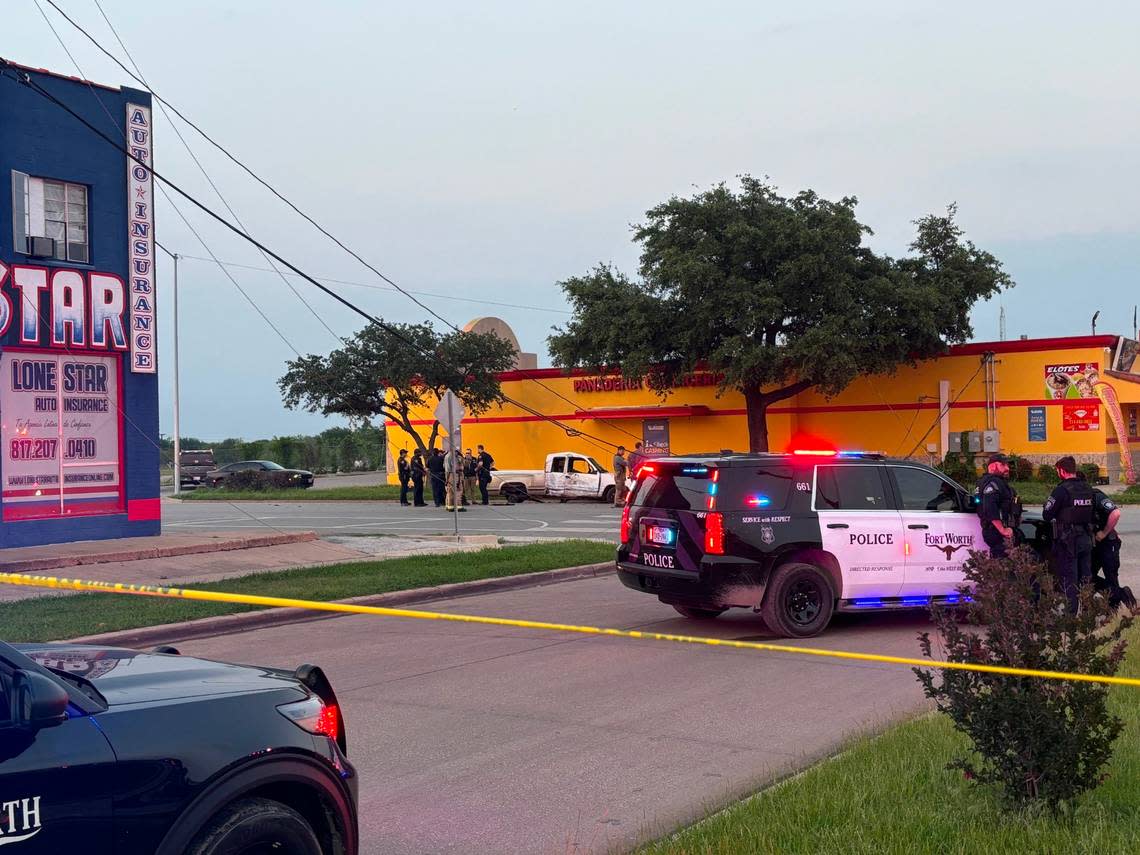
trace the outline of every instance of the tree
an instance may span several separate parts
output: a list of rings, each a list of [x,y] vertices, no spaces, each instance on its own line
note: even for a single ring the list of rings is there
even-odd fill
[[[394,422],[406,431],[420,449],[434,448],[439,432],[439,423],[434,421],[426,442],[413,422],[414,412],[430,406],[449,388],[463,403],[469,414],[479,415],[503,399],[497,374],[513,366],[516,354],[511,344],[491,333],[457,332],[437,333],[429,323],[415,324],[387,324],[395,333],[372,323],[327,356],[307,355],[288,362],[286,372],[278,382],[288,409],[302,408],[310,412],[344,416],[358,426],[367,425],[376,415]]]
[[[561,366],[620,367],[626,377],[646,377],[650,387],[665,396],[681,375],[703,367],[723,375],[720,390],[735,388],[744,395],[751,451],[768,451],[767,409],[773,404],[813,387],[828,396],[838,394],[860,374],[890,373],[900,365],[941,354],[948,344],[965,341],[973,334],[968,315],[976,300],[987,299],[1013,283],[996,258],[963,239],[952,204],[944,216],[930,215],[917,220],[911,258],[897,259],[875,253],[862,243],[871,230],[856,219],[854,196],[832,202],[807,191],[786,198],[765,182],[744,175],[738,193],[723,183],[686,199],[675,197],[647,212],[645,223],[634,228],[634,240],[641,245],[640,280],[633,280],[606,264],[560,283],[574,310],[573,319],[548,339],[555,362]]]

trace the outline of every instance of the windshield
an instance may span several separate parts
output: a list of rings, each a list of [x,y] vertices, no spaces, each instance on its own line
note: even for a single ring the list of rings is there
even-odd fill
[[[265,469],[272,470],[282,470],[285,468],[274,462],[270,461],[259,461]]]

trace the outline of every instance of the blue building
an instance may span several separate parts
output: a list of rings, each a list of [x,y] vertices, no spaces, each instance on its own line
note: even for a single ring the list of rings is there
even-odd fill
[[[40,70],[8,66],[0,70],[0,242],[0,547],[159,534],[160,526],[157,363],[156,359],[155,258],[150,94],[138,90],[110,88]],[[35,89],[39,87],[131,151],[132,160]]]

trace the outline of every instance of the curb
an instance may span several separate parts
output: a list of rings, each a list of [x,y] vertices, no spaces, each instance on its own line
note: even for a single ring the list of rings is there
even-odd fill
[[[318,612],[300,608],[271,608],[257,611],[206,618],[180,623],[118,631],[69,639],[68,643],[140,648],[284,625],[345,617],[344,613]],[[607,575],[617,572],[613,561],[532,573],[356,597],[334,602],[359,605],[389,607],[533,587]]]
[[[35,573],[47,570],[86,565],[170,557],[247,549],[314,541],[319,537],[312,531],[232,538],[192,545],[158,546],[139,549],[122,549],[115,551],[99,552],[95,551],[80,555],[49,557],[18,560],[2,563],[6,572],[19,573]]]

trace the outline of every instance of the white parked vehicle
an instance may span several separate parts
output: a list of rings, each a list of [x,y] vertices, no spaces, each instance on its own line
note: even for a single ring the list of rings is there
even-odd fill
[[[614,476],[592,457],[577,453],[564,451],[547,455],[545,470],[492,470],[492,479],[488,487],[489,491],[503,496],[511,503],[522,502],[529,498],[542,497],[558,498],[563,501],[571,499],[597,499],[609,503],[613,502],[616,490]]]

